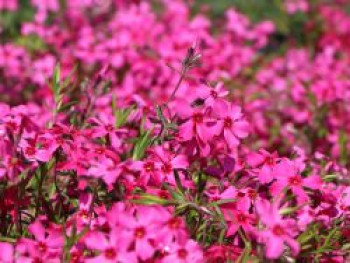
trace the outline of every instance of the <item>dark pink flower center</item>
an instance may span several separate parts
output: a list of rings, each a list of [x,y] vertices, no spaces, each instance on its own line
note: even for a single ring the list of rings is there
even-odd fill
[[[264,163],[270,166],[273,166],[275,163],[274,158],[273,158],[269,156],[267,158],[266,156]]]
[[[109,124],[110,125],[106,125],[105,128],[108,132],[112,132],[114,129],[114,127],[113,126]]]
[[[241,192],[238,192],[237,196],[241,198],[245,196],[245,193]]]
[[[145,236],[146,232],[145,228],[143,227],[139,227],[135,229],[135,233],[134,233],[136,238],[141,239]]]
[[[188,251],[186,249],[182,248],[183,249],[179,249],[178,252],[178,257],[181,259],[186,259],[187,255],[188,255]]]
[[[204,118],[202,113],[194,113],[192,119],[193,117],[193,122],[198,124],[203,123],[203,120]]]
[[[17,158],[13,157],[12,159],[11,157],[10,164],[11,166],[15,166],[19,164],[20,162],[21,161]]]
[[[257,192],[255,190],[251,189],[248,190],[248,195],[251,199],[255,199],[257,196]]]
[[[213,98],[217,98],[218,97],[218,93],[214,90],[210,90],[212,91],[210,93]]]
[[[169,163],[164,163],[162,167],[163,168],[161,168],[164,173],[171,173],[172,171],[172,165]]]
[[[175,217],[176,218],[171,218],[168,222],[168,224],[169,228],[173,229],[177,229],[179,228],[181,224],[181,220],[179,218]]]
[[[224,127],[227,128],[231,128],[232,126],[232,122],[231,118],[228,117],[224,119]]]
[[[39,258],[37,257],[33,259],[32,263],[42,263],[43,261]]]
[[[88,211],[84,209],[80,211],[80,216],[84,219],[88,219],[89,215]]]
[[[37,248],[39,252],[44,253],[45,253],[47,249],[47,245],[45,243],[41,242],[40,241],[37,245]]]
[[[17,125],[15,122],[10,122],[12,121],[8,122],[7,121],[6,126],[11,130],[16,130],[18,126]]]
[[[116,250],[112,248],[107,248],[104,252],[105,257],[108,259],[112,260],[116,258],[117,254]]]
[[[63,145],[64,141],[64,139],[60,137],[56,138],[56,143],[60,145]]]
[[[76,263],[80,262],[81,254],[80,252],[72,252],[71,255],[70,259],[70,263]]]
[[[103,154],[105,151],[105,149],[101,147],[96,149],[95,148],[95,153],[98,154]]]
[[[240,223],[242,223],[246,222],[247,218],[246,215],[242,214],[244,213],[240,213],[235,217],[237,217],[237,221]]]
[[[155,167],[153,162],[146,162],[144,165],[144,169],[146,172],[150,172],[154,171]]]
[[[25,153],[30,156],[34,155],[36,151],[36,149],[34,147],[30,146],[25,149]]]
[[[297,176],[290,177],[289,179],[289,183],[292,185],[297,186],[301,184],[301,182],[302,182],[300,177],[296,175]]]
[[[283,227],[279,225],[275,225],[272,230],[273,233],[277,236],[281,236],[285,234],[285,232],[283,228],[281,228]]]

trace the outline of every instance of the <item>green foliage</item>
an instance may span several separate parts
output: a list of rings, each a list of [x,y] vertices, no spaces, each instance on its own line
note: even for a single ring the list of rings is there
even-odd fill
[[[2,33],[0,33],[0,39],[4,41],[8,39],[15,39],[20,36],[20,28],[22,23],[25,22],[32,21],[33,19],[35,9],[30,5],[30,1],[28,0],[19,0],[19,10],[16,12],[0,11],[0,28],[2,28]]]

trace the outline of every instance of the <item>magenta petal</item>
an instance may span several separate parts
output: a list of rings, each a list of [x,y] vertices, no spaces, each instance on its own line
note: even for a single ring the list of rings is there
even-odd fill
[[[269,259],[276,259],[280,257],[283,252],[284,248],[284,244],[283,239],[275,237],[271,237],[268,241],[265,248],[266,252],[266,257]]]
[[[235,222],[231,222],[226,234],[228,236],[234,235],[237,231],[240,225],[239,225],[236,223]]]
[[[45,229],[41,223],[40,221],[36,221],[29,226],[29,231],[35,236],[38,241],[44,241],[45,239]]]
[[[154,252],[154,249],[146,239],[142,240],[137,240],[136,243],[136,252],[139,257],[143,260],[145,260],[153,256]]]
[[[239,145],[239,141],[233,134],[230,130],[226,129],[224,131],[224,135],[225,139],[228,144],[230,148],[234,148],[238,146]]]
[[[181,138],[186,141],[189,140],[191,140],[193,136],[193,122],[191,121],[187,121],[186,123],[182,124],[179,128],[179,133]]]
[[[313,175],[306,177],[303,181],[303,185],[306,187],[313,189],[319,189],[321,187],[322,183],[322,179],[317,175]]]
[[[234,122],[233,125],[232,129],[235,135],[240,138],[244,138],[248,136],[249,135],[250,127],[249,123],[245,121],[236,121],[238,122]]]
[[[270,167],[266,165],[264,165],[261,169],[258,176],[260,181],[264,184],[269,183],[274,179],[273,176],[272,171]]]
[[[0,242],[0,252],[1,250],[0,257],[0,261],[5,263],[9,263],[13,261],[13,254],[14,250],[12,245],[8,243]]]
[[[289,237],[284,237],[285,241],[291,249],[292,254],[294,257],[298,255],[300,251],[300,247],[299,243],[295,240]]]
[[[88,247],[92,249],[103,250],[108,246],[108,242],[104,234],[103,234],[99,232],[91,232],[93,233],[89,233],[85,240],[85,243]]]

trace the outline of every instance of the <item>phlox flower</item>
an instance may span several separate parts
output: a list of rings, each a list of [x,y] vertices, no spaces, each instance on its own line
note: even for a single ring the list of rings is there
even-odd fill
[[[191,262],[195,263],[199,263],[203,262],[203,254],[202,250],[198,244],[194,241],[189,239],[186,243],[182,244],[175,244],[168,249],[166,255],[161,261],[163,263],[187,263]]]
[[[31,161],[35,161],[48,162],[52,157],[55,152],[59,146],[56,142],[53,137],[50,133],[46,133],[41,135],[35,134],[24,134],[19,145],[23,152],[23,154],[27,159]]]
[[[173,185],[177,185],[176,184],[174,177],[174,169],[186,169],[188,166],[188,162],[186,156],[181,154],[176,155],[167,150],[160,146],[159,147],[155,147],[150,153],[151,155],[155,157],[155,165],[158,167],[159,171],[158,176],[159,174],[159,183],[164,182],[164,179],[165,180]],[[187,184],[185,176],[181,173],[179,171],[179,176],[182,183],[185,185]]]
[[[306,193],[304,188],[319,189],[322,184],[322,179],[317,175],[311,175],[305,178],[301,176],[301,172],[298,163],[288,159],[284,159],[279,162],[276,166],[274,170],[274,177],[276,180],[272,185],[270,189],[273,194],[279,194],[283,189],[288,188],[292,191],[296,198],[299,204],[307,202],[310,199]]]
[[[105,113],[101,113],[100,115],[99,113],[99,118],[93,118],[89,121],[96,123],[97,125],[93,130],[93,134],[92,132],[93,137],[97,138],[98,137],[103,137],[107,135],[108,135],[109,138],[112,146],[116,149],[117,149],[121,146],[122,142],[120,136],[122,132],[122,130],[120,129],[116,129],[115,126],[115,119],[112,113],[109,115]]]
[[[13,246],[9,243],[0,242],[0,252],[1,250],[0,257],[0,261],[4,263],[10,263],[14,262],[14,250]]]
[[[247,157],[247,163],[254,168],[259,166],[259,168],[253,169],[253,172],[256,173],[260,183],[270,183],[274,178],[274,170],[277,163],[279,159],[278,156],[277,152],[272,153],[272,154],[262,149],[255,153],[250,153]]]
[[[159,231],[160,225],[164,223],[165,219],[163,215],[164,214],[164,210],[158,207],[137,207],[136,214],[135,216],[125,214],[120,216],[119,221],[120,223],[119,227],[125,231],[125,237],[131,240],[134,245],[134,250],[137,256],[143,260],[146,260],[152,257],[157,248],[158,243],[160,242],[159,238]]]
[[[244,138],[248,136],[249,132],[249,126],[248,122],[243,119],[243,115],[241,111],[241,108],[232,104],[227,103],[225,108],[220,111],[214,113],[219,117],[218,123],[220,130],[223,134],[225,140],[230,148],[234,148],[238,146],[240,142],[239,140]]]
[[[46,229],[39,219],[29,226],[29,232],[33,235],[35,239],[23,238],[20,239],[18,245],[17,243],[16,252],[20,253],[19,261],[22,262],[21,260],[25,261],[28,256],[32,259],[39,259],[45,261],[56,262],[60,262],[56,260],[60,257],[63,247],[64,243],[64,239],[62,234],[60,230],[53,227]]]
[[[102,158],[102,159],[90,162],[91,167],[87,170],[87,175],[93,177],[98,178],[102,178],[102,179],[108,186],[112,186],[112,185],[120,176],[123,170],[123,165],[122,163],[118,163],[114,160],[111,158]]]
[[[132,252],[128,252],[129,244],[130,246],[131,239],[124,237],[123,234],[116,229],[114,229],[107,235],[100,232],[91,232],[84,238],[84,242],[87,247],[94,250],[97,250],[97,256],[90,258],[86,258],[84,262],[93,263],[101,262],[112,263],[118,262],[129,263],[138,262],[136,254]]]
[[[287,244],[291,249],[292,256],[296,256],[300,250],[300,246],[294,237],[297,234],[296,221],[292,219],[284,219],[279,213],[278,206],[278,202],[272,203],[264,199],[258,199],[255,204],[257,213],[261,222],[265,225],[264,229],[258,233],[260,242],[265,244],[265,253],[267,258],[271,259],[275,259],[280,257],[284,250],[284,245]]]
[[[3,10],[16,11],[18,8],[18,4],[17,0],[0,0],[0,11]]]
[[[219,128],[217,121],[209,116],[210,108],[206,108],[201,110],[197,109],[192,109],[188,120],[179,127],[179,136],[182,141],[189,141],[194,139],[199,146],[201,155],[205,156],[209,154],[210,150],[209,141],[219,132],[218,128]]]

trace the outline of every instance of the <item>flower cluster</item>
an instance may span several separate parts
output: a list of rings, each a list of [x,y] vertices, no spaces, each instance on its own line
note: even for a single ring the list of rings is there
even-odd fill
[[[0,45],[0,162],[0,262],[165,262],[265,262],[272,260],[303,262],[347,262],[349,258],[350,236],[349,127],[350,105],[349,52],[347,43],[349,18],[337,5],[315,1],[285,1],[285,10],[291,18],[300,11],[311,20],[305,26],[306,35],[318,19],[323,20],[316,39],[308,39],[304,47],[291,47],[278,54],[269,54],[276,27],[271,21],[253,22],[233,8],[226,11],[224,20],[210,20],[205,13],[193,13],[192,5],[179,0],[145,1],[85,1],[31,0],[32,19],[21,24],[19,38],[8,35],[5,43]],[[22,11],[21,5],[15,1],[0,1],[0,12],[13,13]]]

